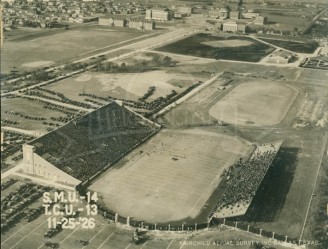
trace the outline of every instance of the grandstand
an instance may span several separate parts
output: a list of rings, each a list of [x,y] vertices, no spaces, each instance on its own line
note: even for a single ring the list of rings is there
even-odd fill
[[[54,181],[63,182],[69,185],[76,186],[82,182],[88,181],[112,165],[129,152],[158,131],[161,126],[137,114],[123,106],[121,102],[114,101],[84,116],[80,117],[49,133],[28,143],[23,146],[24,168],[24,173],[36,175]]]
[[[266,144],[257,146],[248,160],[244,161],[241,159],[231,166],[230,166],[228,170],[224,172],[222,176],[226,182],[227,185],[223,194],[219,197],[218,202],[210,217],[221,218],[240,216],[245,214],[265,176],[273,161],[281,146],[282,141]]]

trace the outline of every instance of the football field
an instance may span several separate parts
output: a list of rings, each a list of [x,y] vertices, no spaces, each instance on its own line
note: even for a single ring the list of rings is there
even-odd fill
[[[98,192],[102,197],[102,201],[108,208],[124,217],[133,217],[137,220],[158,223],[181,220],[196,217],[219,183],[221,172],[239,158],[246,155],[251,146],[246,142],[234,137],[198,129],[172,131],[166,130],[158,134],[154,138],[127,157],[128,162],[112,169],[94,182],[89,188]]]

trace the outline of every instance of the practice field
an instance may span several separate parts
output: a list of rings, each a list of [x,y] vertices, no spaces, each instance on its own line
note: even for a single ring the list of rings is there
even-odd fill
[[[205,58],[218,59],[233,60],[240,61],[257,62],[272,52],[274,48],[263,43],[252,39],[248,37],[236,36],[222,37],[203,33],[199,33],[194,35],[172,43],[156,49],[157,51],[174,53]]]
[[[240,157],[246,155],[250,147],[248,143],[235,137],[197,129],[175,131],[167,130],[160,133],[128,158],[128,162],[122,166],[114,168],[93,183],[89,188],[101,194],[103,203],[110,209],[125,217],[133,217],[137,220],[159,223],[194,218],[200,213],[204,205],[218,185],[221,172]]]
[[[209,113],[212,117],[230,124],[252,126],[268,126],[280,123],[298,95],[298,90],[282,84],[268,81],[259,82],[255,81],[255,82],[244,83],[237,86],[223,98],[210,108]]]
[[[68,30],[58,33],[37,37],[33,39],[30,38],[4,42],[1,52],[1,73],[8,73],[15,67],[19,70],[29,70],[34,69],[37,67],[44,67],[55,63],[64,62],[67,60],[82,56],[89,52],[108,46],[112,46],[118,43],[124,42],[150,33],[146,31],[143,31],[113,29],[98,29],[94,26],[81,29]]]

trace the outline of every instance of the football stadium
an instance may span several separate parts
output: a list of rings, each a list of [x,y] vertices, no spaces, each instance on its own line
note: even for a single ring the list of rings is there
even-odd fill
[[[217,132],[201,127],[193,127],[177,129],[161,129],[160,125],[134,112],[121,101],[113,101],[108,104],[83,116],[79,117],[43,136],[31,141],[23,146],[24,166],[24,174],[33,175],[45,180],[63,184],[71,188],[82,190],[87,188],[98,193],[101,201],[97,203],[104,215],[114,220],[138,226],[145,224],[154,229],[159,226],[165,230],[169,229],[168,224],[173,226],[198,223],[200,228],[208,225],[212,218],[227,218],[245,215],[257,191],[281,146],[282,140],[264,144],[255,144],[232,133]],[[233,94],[242,95],[239,90],[245,85],[258,84],[257,82],[237,85],[231,92],[226,95],[230,102],[244,101],[241,95],[234,100]],[[217,106],[228,101],[224,98],[208,107],[207,112],[218,120],[223,114],[215,114]],[[286,96],[291,101],[290,106],[296,96],[292,89],[285,87],[287,91]],[[280,122],[289,108],[285,108],[270,125]],[[286,106],[286,97],[275,103],[279,107]],[[276,86],[268,84],[274,99]],[[261,86],[254,94],[261,100]],[[224,114],[228,112],[221,106]],[[224,122],[230,121],[225,117]]]

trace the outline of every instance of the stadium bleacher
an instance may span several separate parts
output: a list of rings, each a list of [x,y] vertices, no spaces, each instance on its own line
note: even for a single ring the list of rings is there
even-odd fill
[[[98,109],[84,116],[78,118],[55,130],[29,143],[35,147],[35,153],[42,157],[53,165],[77,179],[83,181],[87,180],[109,165],[115,162],[119,158],[123,156],[158,130],[157,126],[153,125],[138,115],[117,103],[114,101],[109,104]]]

